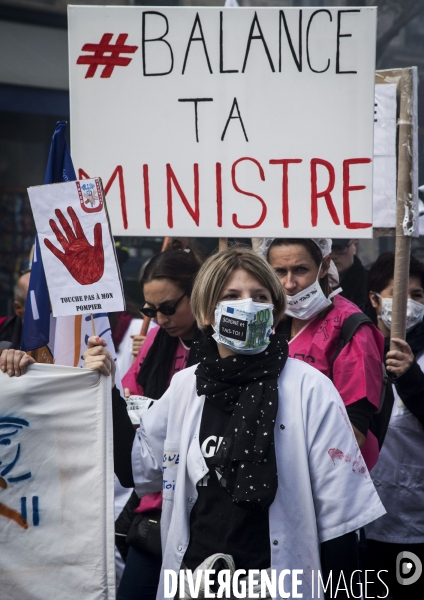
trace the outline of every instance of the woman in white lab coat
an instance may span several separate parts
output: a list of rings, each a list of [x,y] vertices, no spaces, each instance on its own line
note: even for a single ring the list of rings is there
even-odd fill
[[[273,568],[279,574],[285,569],[289,570],[284,580],[285,591],[298,587],[304,598],[317,597],[317,576],[333,571],[333,579],[342,570],[347,581],[357,566],[355,530],[384,514],[384,509],[374,489],[340,397],[330,380],[305,363],[289,358],[285,339],[272,331],[284,312],[285,298],[279,280],[264,259],[247,248],[234,248],[210,257],[198,273],[191,299],[192,310],[206,337],[197,347],[199,363],[176,374],[164,396],[144,415],[136,434],[125,417],[125,402],[115,389],[113,393],[115,464],[117,476],[130,473],[139,496],[163,490],[163,509],[161,525],[163,557],[162,574],[157,597],[164,598],[168,581],[164,571],[202,568],[214,562],[213,556],[219,554],[224,567],[249,571]],[[114,367],[102,342],[91,337],[85,357],[87,367],[110,373]],[[359,584],[353,575],[353,593],[358,595]],[[295,570],[302,570],[302,579],[297,583]]]

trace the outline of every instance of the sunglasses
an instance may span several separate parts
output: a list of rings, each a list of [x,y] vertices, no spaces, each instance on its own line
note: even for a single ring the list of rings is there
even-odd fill
[[[139,309],[146,317],[153,318],[157,317],[157,312],[159,312],[166,316],[170,316],[175,314],[177,306],[186,295],[185,293],[173,304],[168,304],[162,305],[157,308],[143,307]]]
[[[353,241],[349,242],[349,244],[341,246],[342,245],[333,245],[332,248],[332,253],[339,255],[344,255],[348,253],[348,250],[350,246],[354,243],[354,239]]]

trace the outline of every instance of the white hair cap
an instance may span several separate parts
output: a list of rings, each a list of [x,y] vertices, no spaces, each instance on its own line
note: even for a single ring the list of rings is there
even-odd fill
[[[323,259],[331,254],[332,246],[332,242],[331,238],[309,238],[318,246],[321,252]],[[261,255],[268,261],[268,255],[269,249],[272,244],[277,238],[263,238],[261,243],[257,251]],[[339,284],[339,275],[336,267],[333,261],[331,259],[328,273],[329,277],[329,283],[333,288]]]

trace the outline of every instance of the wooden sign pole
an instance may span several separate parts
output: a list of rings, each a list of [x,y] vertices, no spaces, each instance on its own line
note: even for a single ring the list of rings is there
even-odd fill
[[[405,227],[409,229],[412,225],[412,190],[413,126],[413,76],[412,69],[403,69],[400,82],[400,112],[398,126],[398,173],[395,257],[391,338],[405,339],[406,331],[406,316],[409,281],[409,271],[411,244],[411,236],[405,233]],[[391,341],[391,350],[397,349],[396,345]]]
[[[219,253],[228,249],[228,238],[219,238]]]
[[[97,336],[93,314],[92,313],[90,314],[92,330],[93,336]]]

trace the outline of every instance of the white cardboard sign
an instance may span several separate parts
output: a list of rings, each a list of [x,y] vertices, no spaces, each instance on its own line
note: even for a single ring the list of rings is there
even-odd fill
[[[397,109],[396,90],[396,84],[376,84],[375,89],[374,145],[374,227],[385,228],[392,228],[396,226],[397,171],[396,140],[396,113]]]
[[[261,236],[372,237],[372,177],[376,8],[199,8],[70,6],[69,11],[69,38],[72,156],[80,176],[102,175],[115,235]]]
[[[121,279],[111,235],[101,180],[97,178],[84,181],[74,181],[28,188],[28,192],[39,240],[53,314],[56,317],[60,316],[119,311],[124,310],[124,303]]]
[[[23,377],[8,377],[6,373],[0,373],[0,439],[7,442],[0,445],[0,575],[2,600],[111,600],[115,599],[113,462],[111,395],[110,380],[93,371],[53,365],[34,364]]]

